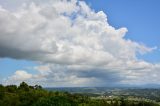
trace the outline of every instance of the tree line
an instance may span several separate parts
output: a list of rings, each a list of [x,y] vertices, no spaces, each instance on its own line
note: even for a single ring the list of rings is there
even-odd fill
[[[93,99],[88,96],[81,94],[73,94],[66,92],[48,91],[42,88],[40,85],[30,86],[27,83],[23,82],[18,86],[14,85],[8,85],[6,86],[0,85],[0,106],[158,106],[160,105],[151,102],[139,101],[140,102],[134,101],[126,100],[123,98],[111,100],[105,99]]]

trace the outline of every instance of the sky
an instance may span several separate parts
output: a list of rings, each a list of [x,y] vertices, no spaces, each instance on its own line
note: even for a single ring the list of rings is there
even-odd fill
[[[160,14],[158,11],[160,8],[158,5],[160,2],[159,0],[83,0],[79,1],[75,0],[45,0],[47,1],[39,0],[12,0],[14,1],[6,0],[0,0],[0,65],[1,69],[0,74],[0,83],[7,85],[8,84],[18,84],[23,81],[24,81],[32,85],[37,84],[47,87],[72,87],[95,86],[141,86],[149,84],[160,84],[160,79],[158,76],[160,73],[160,45],[159,41],[160,37],[160,30],[159,32],[160,24]]]

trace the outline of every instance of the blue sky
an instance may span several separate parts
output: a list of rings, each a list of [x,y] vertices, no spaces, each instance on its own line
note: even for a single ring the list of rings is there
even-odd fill
[[[128,31],[128,32],[125,37],[126,39],[130,39],[144,44],[151,47],[157,46],[159,49],[160,45],[160,41],[159,43],[160,37],[160,33],[159,29],[160,27],[160,23],[159,18],[160,20],[160,14],[159,9],[160,11],[160,5],[159,7],[160,1],[158,0],[99,0],[86,0],[89,5],[96,11],[100,11],[101,10],[105,12],[107,14],[109,23],[113,26],[117,28],[124,27],[124,26],[127,27]],[[158,50],[143,56],[139,56],[139,58],[141,58],[151,62],[160,62],[160,54],[159,56],[160,50]]]
[[[118,65],[114,65],[110,68],[102,67],[105,69],[98,69],[103,66],[98,66],[94,69],[92,65],[91,66],[92,62],[88,62],[89,57],[85,59],[80,57],[80,61],[86,62],[90,66],[93,68],[88,69],[86,73],[81,71],[77,73],[68,71],[70,72],[64,71],[70,69],[67,64],[78,65],[79,60],[68,61],[72,55],[64,55],[62,59],[54,58],[54,55],[50,55],[50,53],[57,53],[56,56],[61,53],[58,48],[62,48],[56,46],[63,45],[67,45],[63,51],[64,52],[68,53],[73,45],[70,45],[75,42],[64,42],[72,38],[68,37],[68,38],[63,36],[64,43],[62,40],[56,42],[50,39],[61,39],[56,35],[57,33],[62,34],[59,32],[49,32],[52,34],[57,36],[53,38],[48,35],[47,30],[54,24],[61,27],[62,32],[66,33],[66,30],[62,27],[69,29],[66,25],[62,26],[61,21],[53,23],[55,18],[51,21],[47,18],[50,23],[46,28],[46,31],[41,30],[43,35],[37,35],[32,42],[32,37],[30,38],[25,36],[33,36],[31,28],[28,28],[28,32],[20,32],[15,29],[18,32],[14,32],[16,40],[15,39],[11,40],[9,35],[10,31],[9,28],[12,27],[12,21],[9,21],[10,18],[2,18],[7,14],[0,16],[2,20],[0,23],[2,31],[5,30],[0,35],[2,38],[0,45],[1,50],[0,55],[3,59],[0,59],[0,69],[1,67],[0,76],[0,80],[10,77],[16,79],[15,76],[20,79],[20,75],[25,74],[26,78],[22,80],[40,77],[44,76],[41,75],[46,68],[46,73],[51,73],[45,78],[49,80],[53,78],[51,77],[60,78],[54,76],[59,75],[64,75],[69,76],[65,80],[73,77],[74,78],[81,83],[82,86],[85,86],[90,83],[89,81],[92,79],[103,84],[106,80],[110,80],[117,84],[121,83],[128,84],[129,80],[127,80],[128,76],[130,78],[137,77],[140,81],[135,83],[141,84],[143,79],[138,78],[136,74],[140,75],[142,74],[135,71],[139,68],[141,72],[144,67],[149,67],[149,70],[154,73],[153,78],[158,72],[160,61],[160,42],[159,44],[160,36],[160,20],[159,22],[160,16],[160,5],[159,7],[160,1],[158,0],[85,0],[86,4],[93,10],[80,10],[89,16],[90,14],[86,11],[95,12],[95,18],[97,13],[98,17],[99,16],[97,20],[100,20],[103,24],[104,14],[108,15],[107,16],[107,23],[117,29],[124,27],[128,29],[128,31],[125,36],[121,38],[117,41],[125,40],[125,44],[127,44],[127,40],[133,41],[130,48],[126,47],[120,46],[120,48],[126,50],[132,52],[130,54],[126,54],[126,56],[131,56],[123,60],[121,56],[112,53],[114,50],[120,52],[122,51],[112,41],[110,45],[113,45],[113,51],[108,49],[108,45],[103,52],[106,53],[111,53],[111,55],[115,56],[117,60],[122,61],[123,64],[128,64],[128,62],[134,64],[140,64],[139,66],[135,66],[129,71],[126,68],[125,72],[121,73],[121,69],[115,71],[114,68]],[[20,2],[17,0],[13,1],[7,0],[6,1],[0,0],[0,5],[9,11],[15,11],[17,7],[21,6],[23,2],[31,3],[33,0],[25,0]],[[85,48],[83,44],[79,45],[82,49],[82,51],[75,50],[81,56],[81,53],[88,56],[89,52],[83,53],[83,48],[84,50],[90,45],[94,45],[91,40],[91,44],[84,42]],[[136,42],[141,49],[146,48],[147,53],[142,55],[143,54],[138,54],[136,50],[134,50],[134,42]],[[37,20],[39,21],[36,22],[37,14],[33,18],[31,12],[25,14],[31,18],[35,23],[40,23],[44,21],[39,18]],[[105,60],[99,60],[99,54],[95,60],[93,59],[97,65],[102,63],[107,64],[106,60],[110,61],[110,59],[105,55],[108,58]],[[104,74],[104,78],[99,78],[100,74],[102,77],[104,72],[95,72],[95,70],[99,70],[106,71],[106,77]],[[44,35],[46,37],[45,42],[39,42],[39,38]],[[69,86],[77,86],[79,83],[68,82]],[[5,44],[4,39],[3,41],[3,36],[7,36],[5,40],[10,42],[13,44]],[[18,45],[25,41],[28,41],[30,45]],[[99,76],[93,75],[92,77],[88,72],[98,73]],[[58,12],[64,11],[62,7],[54,6],[59,9]],[[80,65],[77,70],[83,70],[84,66]],[[59,70],[64,70],[59,73],[55,75],[53,74],[57,73],[56,69]],[[29,20],[27,18],[20,21],[20,22],[26,22]],[[67,8],[65,12],[75,11]],[[149,79],[146,79],[144,84],[148,84]],[[86,79],[89,83],[83,85],[83,81],[85,82]],[[31,6],[31,11],[35,9],[37,7]],[[111,30],[113,34],[117,33],[116,30]],[[63,84],[59,84],[57,80],[57,86],[63,86]],[[125,80],[123,80],[124,75],[128,75]],[[81,7],[87,8],[82,3]],[[22,27],[26,27],[27,25],[23,24],[22,23]],[[17,25],[19,24],[19,21],[15,20]],[[34,0],[35,3],[42,1]],[[71,32],[67,32],[71,34],[76,33],[71,31]],[[20,33],[24,34],[22,39]],[[157,48],[154,50],[150,50],[150,48]],[[63,3],[59,6],[66,6]],[[6,21],[6,26],[2,23]],[[99,13],[99,11],[103,11],[104,13]],[[127,65],[123,67],[132,67]],[[107,78],[110,75],[114,77]],[[154,83],[155,83],[160,80],[157,79]],[[118,80],[122,80],[122,82],[117,82]],[[50,12],[55,12],[55,10],[52,11],[48,10]],[[28,25],[35,26],[30,23]],[[105,47],[105,43],[103,45],[99,45]],[[90,57],[96,57],[96,55],[94,55]],[[135,54],[136,58],[132,58]],[[131,72],[131,76],[127,74]],[[94,52],[98,49],[93,49]],[[132,79],[133,83],[136,80]],[[125,32],[124,28],[121,30]],[[103,38],[96,38],[100,40]],[[75,55],[74,59],[78,55]],[[136,60],[136,63],[132,62]],[[20,15],[21,13],[16,12]],[[79,28],[83,31],[84,29]],[[47,12],[43,14],[48,14]],[[91,30],[87,29],[89,31],[93,31]],[[85,40],[85,38],[80,40]],[[75,70],[74,68],[70,70]],[[36,74],[39,72],[41,74]],[[113,78],[118,76],[118,78]],[[150,73],[146,73],[145,75]],[[79,29],[76,34],[78,33]],[[118,34],[121,35],[121,33]]]
[[[31,67],[35,66],[36,64],[34,62],[22,60],[18,60],[14,59],[4,58],[5,59],[1,59],[0,62],[1,71],[0,74],[1,76],[0,77],[5,78],[13,74],[15,71],[16,70],[22,69],[23,70],[24,69],[30,71],[32,71],[32,73],[35,71],[28,69]]]

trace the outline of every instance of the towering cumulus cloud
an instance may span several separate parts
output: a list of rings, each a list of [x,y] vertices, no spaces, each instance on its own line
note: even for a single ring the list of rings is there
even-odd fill
[[[41,84],[45,83],[45,86],[49,85],[62,86],[103,86],[121,84],[130,84],[135,83],[137,84],[154,82],[156,83],[159,79],[157,75],[158,71],[160,68],[160,64],[152,64],[144,61],[137,58],[137,54],[143,54],[151,51],[154,49],[130,40],[124,38],[127,29],[125,28],[116,29],[108,24],[106,14],[102,11],[96,12],[89,7],[84,1],[70,0],[57,0],[47,3],[39,3],[35,2],[24,4],[21,7],[17,8],[13,11],[8,10],[1,7],[0,10],[0,58],[7,57],[17,59],[21,59],[33,61],[41,64],[37,67],[33,67],[33,69],[38,71],[38,74],[31,74],[22,70],[16,71],[14,75],[9,77],[5,81],[9,83],[13,83],[24,80],[31,82],[40,82]],[[146,77],[149,74],[151,78]],[[23,75],[27,76],[24,79]]]

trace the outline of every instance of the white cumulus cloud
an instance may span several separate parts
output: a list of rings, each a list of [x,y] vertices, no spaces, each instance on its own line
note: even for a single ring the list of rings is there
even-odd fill
[[[137,56],[138,53],[142,54],[150,52],[154,49],[125,38],[124,37],[128,30],[124,27],[117,29],[108,24],[107,15],[102,11],[96,12],[89,7],[84,1],[70,0],[57,0],[49,3],[40,3],[36,1],[31,3],[28,3],[18,8],[14,11],[11,11],[2,7],[0,9],[0,57],[7,57],[17,59],[23,59],[37,62],[41,62],[42,66],[33,67],[39,72],[37,75],[31,75],[24,71],[16,71],[15,75],[8,78],[10,79],[17,80],[21,79],[22,74],[26,75],[25,80],[29,79],[42,81],[47,83],[44,84],[49,84],[54,82],[59,86],[68,85],[72,86],[85,85],[94,85],[96,81],[99,85],[105,85],[113,83],[117,84],[120,83],[128,83],[136,81],[138,83],[142,81],[141,76],[151,73],[158,73],[159,66],[138,59]],[[144,82],[148,83],[151,81],[146,78]],[[154,74],[153,77],[157,77]]]

